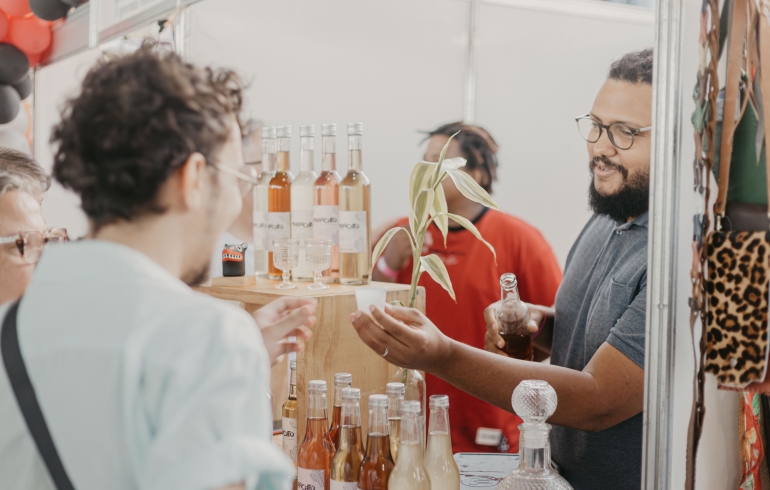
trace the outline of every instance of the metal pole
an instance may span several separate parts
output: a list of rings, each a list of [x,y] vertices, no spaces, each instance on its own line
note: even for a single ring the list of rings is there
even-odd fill
[[[650,178],[650,216],[646,339],[645,380],[645,401],[642,470],[642,490],[670,489],[673,404],[674,352],[676,296],[679,167],[682,124],[681,56],[682,14],[682,0],[657,0],[653,94],[653,123]]]
[[[475,120],[476,96],[476,89],[478,54],[478,35],[479,29],[481,0],[470,0],[469,31],[469,36],[465,84],[464,103],[463,121],[468,124],[473,124]]]

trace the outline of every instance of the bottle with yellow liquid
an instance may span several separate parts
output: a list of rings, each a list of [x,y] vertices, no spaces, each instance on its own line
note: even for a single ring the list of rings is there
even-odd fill
[[[282,447],[285,454],[292,459],[296,468],[297,460],[297,396],[296,373],[296,360],[290,360],[290,389],[288,399],[282,407]]]
[[[391,454],[395,464],[397,461],[398,447],[400,432],[401,412],[401,404],[405,396],[405,384],[398,382],[392,382],[387,384],[386,389],[388,400],[388,419]]]
[[[445,490],[460,490],[460,476],[459,469],[453,457],[449,417],[448,418],[449,400],[448,395],[432,395],[430,399],[430,421],[428,435],[427,451],[425,457],[425,467],[433,488]]]
[[[362,164],[362,147],[363,123],[350,123],[348,127],[349,166],[347,174],[339,185],[339,231],[340,283],[347,285],[369,284],[371,265],[371,204],[370,181],[363,171]]]
[[[331,470],[331,490],[358,490],[358,480],[360,468],[364,457],[362,432],[360,418],[360,390],[356,388],[342,388],[342,407],[341,426],[339,434],[339,442],[336,453],[332,461]]]
[[[276,127],[262,127],[262,169],[258,179],[258,184],[254,187],[253,196],[253,228],[255,252],[255,274],[260,277],[267,277],[269,272],[268,259],[268,223],[269,199],[268,195],[270,183],[275,174],[276,132]]]
[[[423,453],[420,438],[419,420],[420,406],[418,401],[407,400],[402,403],[402,414],[398,461],[391,474],[388,484],[388,490],[431,490],[431,483],[423,461]]]

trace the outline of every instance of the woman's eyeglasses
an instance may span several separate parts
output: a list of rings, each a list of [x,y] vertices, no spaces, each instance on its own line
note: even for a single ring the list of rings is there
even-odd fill
[[[68,241],[68,237],[66,229],[62,228],[55,228],[45,232],[33,231],[29,231],[21,232],[16,235],[0,237],[0,244],[7,244],[11,243],[15,244],[21,256],[27,263],[32,264],[36,263],[39,259],[45,246],[49,243],[60,243]]]

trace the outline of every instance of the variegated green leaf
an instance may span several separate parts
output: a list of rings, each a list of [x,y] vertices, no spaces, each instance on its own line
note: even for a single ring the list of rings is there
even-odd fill
[[[402,230],[409,235],[408,229],[401,227],[395,227],[387,231],[378,242],[375,247],[372,256],[372,270],[376,265],[377,261],[395,234]],[[410,243],[414,249],[414,243],[410,235]]]
[[[493,254],[495,262],[496,264],[496,252],[493,246],[488,242],[484,239],[478,230],[472,222],[465,218],[461,216],[449,213],[447,213],[448,218],[451,219],[462,226],[473,234],[476,238],[484,243],[490,250]]]
[[[431,254],[420,258],[422,266],[429,274],[433,280],[443,287],[448,292],[452,299],[456,301],[456,297],[446,268],[440,258],[434,254]]]
[[[434,217],[434,222],[442,234],[444,242],[444,246],[446,247],[447,236],[448,232],[448,218],[446,215],[448,211],[445,195],[443,189],[443,187],[440,183],[436,188],[431,209],[431,216]]]
[[[458,169],[447,170],[447,173],[453,181],[458,190],[467,198],[483,205],[487,207],[499,210],[499,208],[489,195],[469,174],[462,170]]]
[[[466,158],[458,157],[454,157],[456,158],[447,159],[443,161],[442,165],[442,169],[444,171],[457,169],[465,166],[467,162]]]
[[[410,176],[409,191],[410,206],[413,210],[415,205],[415,200],[420,191],[428,187],[428,184],[432,177],[437,164],[423,161],[421,161],[415,165]]]
[[[447,152],[450,144],[452,140],[460,131],[450,136],[446,143],[442,149],[438,162],[431,181],[431,187],[435,185],[440,178],[442,171],[442,165],[444,161]]]
[[[418,233],[422,233],[429,216],[434,199],[434,191],[431,189],[422,189],[418,195],[415,204],[414,213],[415,217],[414,219],[416,227],[413,232],[416,238]]]

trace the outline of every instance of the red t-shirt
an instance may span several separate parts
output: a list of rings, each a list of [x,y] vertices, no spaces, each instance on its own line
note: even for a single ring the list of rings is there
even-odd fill
[[[424,273],[418,283],[426,288],[426,314],[444,334],[467,345],[483,349],[486,329],[483,313],[486,307],[500,299],[499,279],[503,273],[510,272],[516,274],[521,300],[535,304],[552,306],[562,278],[562,273],[550,246],[538,230],[517,218],[489,208],[474,224],[481,234],[495,248],[497,255],[497,266],[490,250],[465,229],[449,231],[445,249],[442,235],[435,225],[430,226],[424,242],[423,255],[434,254],[439,256],[447,268],[457,299],[456,304],[444,289]],[[428,373],[426,379],[428,397],[435,394],[447,394],[450,399],[450,422],[454,452],[492,452],[499,451],[518,452],[519,426],[522,421],[515,415],[485,402]],[[479,428],[502,429],[504,438],[499,447],[476,445],[476,433]],[[411,282],[412,260],[398,276],[398,282],[407,284]],[[400,220],[399,226],[407,226],[408,219]]]

